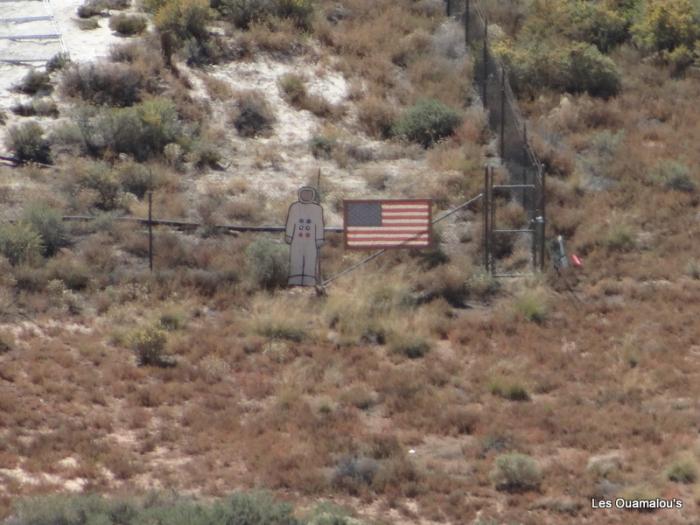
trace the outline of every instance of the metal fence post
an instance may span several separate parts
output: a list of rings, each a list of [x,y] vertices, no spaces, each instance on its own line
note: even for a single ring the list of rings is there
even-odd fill
[[[500,150],[501,162],[504,163],[505,155],[505,104],[506,100],[505,79],[505,67],[501,65],[501,101],[500,108],[501,112],[500,125]]]
[[[451,0],[445,0],[446,2],[446,15],[447,17],[451,16]]]
[[[465,13],[464,17],[465,39],[465,45],[469,46],[470,39],[469,38],[470,11],[470,0],[465,0]]]
[[[490,261],[490,269],[491,275],[495,275],[495,258],[493,254],[493,233],[496,227],[496,219],[495,208],[496,210],[494,191],[494,180],[493,167],[490,167],[489,185],[490,201],[489,239]]]
[[[487,98],[487,89],[488,67],[488,19],[484,19],[484,29],[483,52],[483,77],[482,94],[482,98],[484,109],[487,109],[488,105]]]
[[[490,250],[489,245],[489,227],[488,225],[490,213],[489,208],[490,203],[489,188],[489,167],[485,165],[484,174],[483,210],[483,233],[484,237],[483,241],[484,257],[483,255],[484,268],[487,273],[489,270],[489,254]]]
[[[539,166],[538,173],[541,183],[540,182],[541,202],[540,207],[542,220],[540,246],[540,271],[544,271],[545,256],[546,234],[546,183],[545,185],[546,180],[544,170]]]
[[[148,225],[149,247],[149,269],[152,273],[153,269],[153,243],[152,220],[152,191],[148,191]]]

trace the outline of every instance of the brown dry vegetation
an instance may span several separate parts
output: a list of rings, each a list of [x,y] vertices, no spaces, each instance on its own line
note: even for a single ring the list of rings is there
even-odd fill
[[[53,131],[54,167],[0,167],[0,191],[8,218],[19,219],[32,202],[63,214],[96,213],[96,221],[67,225],[55,254],[47,260],[29,237],[30,257],[14,259],[4,239],[0,291],[0,512],[6,516],[17,497],[68,490],[138,493],[155,487],[218,497],[235,490],[265,488],[307,507],[324,498],[348,506],[369,523],[626,523],[693,524],[700,506],[695,464],[700,461],[697,414],[700,385],[698,172],[699,81],[646,62],[626,44],[612,53],[624,81],[621,94],[607,100],[545,91],[522,106],[533,125],[533,142],[547,169],[549,235],[564,234],[570,251],[583,257],[584,269],[498,283],[480,271],[481,228],[477,207],[439,229],[440,246],[426,253],[392,252],[328,287],[326,295],[278,288],[286,254],[273,236],[223,236],[212,227],[223,222],[263,223],[282,220],[288,204],[221,163],[220,152],[232,137],[212,122],[213,106],[239,100],[232,117],[241,116],[243,95],[236,86],[200,72],[208,100],[197,99],[181,59],[171,71],[160,59],[157,39],[147,36],[143,47],[131,44],[115,49],[104,69],[69,68],[61,84],[67,96],[110,105],[111,116],[160,96],[170,100],[177,116],[170,141],[139,164],[122,151],[90,148],[69,125]],[[278,18],[227,33],[245,60],[263,52],[280,61],[308,53],[330,62],[358,87],[342,109],[309,97],[301,80],[280,86],[290,106],[310,112],[323,123],[312,147],[353,173],[376,195],[416,195],[417,184],[442,210],[481,191],[483,162],[491,153],[484,112],[471,102],[469,60],[445,53],[441,2],[351,1],[334,17],[331,2],[320,5],[309,34]],[[453,135],[427,150],[384,140],[371,160],[354,141],[353,132],[387,140],[398,114],[424,96],[436,97],[466,117]],[[147,272],[148,240],[143,230],[114,219],[113,212],[146,216],[146,191],[153,189],[158,216],[199,220],[205,226],[192,233],[155,228],[155,273]],[[684,500],[684,509],[643,513],[591,510],[589,498],[639,494]],[[365,255],[345,252],[339,235],[330,235],[323,252],[324,275],[334,275]],[[521,453],[535,461],[527,479],[503,481],[499,466],[512,459]],[[261,164],[282,164],[281,153],[251,132],[249,155]],[[527,264],[527,246],[508,240],[498,247],[505,267],[516,270]],[[375,159],[424,161],[424,173],[398,177]],[[501,226],[522,226],[523,208],[503,201],[496,218]],[[330,180],[323,189],[328,210],[344,196]],[[523,21],[495,11],[511,34]],[[220,184],[202,184],[200,177],[221,172]],[[104,83],[132,85],[133,91],[100,89]],[[0,231],[0,239],[27,234],[18,228]]]

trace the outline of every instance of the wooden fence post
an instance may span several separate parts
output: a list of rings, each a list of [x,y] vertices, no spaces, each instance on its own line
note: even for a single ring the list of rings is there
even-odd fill
[[[152,219],[152,191],[148,191],[148,226],[149,248],[149,270],[153,273],[153,242]]]

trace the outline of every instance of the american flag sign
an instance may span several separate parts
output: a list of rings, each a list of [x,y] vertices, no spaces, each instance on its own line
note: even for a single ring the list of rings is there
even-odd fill
[[[430,246],[432,241],[432,204],[431,200],[423,199],[419,200],[344,200],[344,224],[345,246],[350,249],[400,248],[426,248]]]

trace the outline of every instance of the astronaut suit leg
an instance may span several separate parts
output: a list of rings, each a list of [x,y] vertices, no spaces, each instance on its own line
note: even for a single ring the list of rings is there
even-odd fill
[[[286,223],[285,240],[290,245],[290,265],[288,286],[314,286],[319,284],[320,278],[318,274],[318,261],[320,248],[324,241],[324,227],[323,212],[321,206],[317,203],[318,199],[316,189],[308,187],[299,190],[299,200],[290,206]]]

